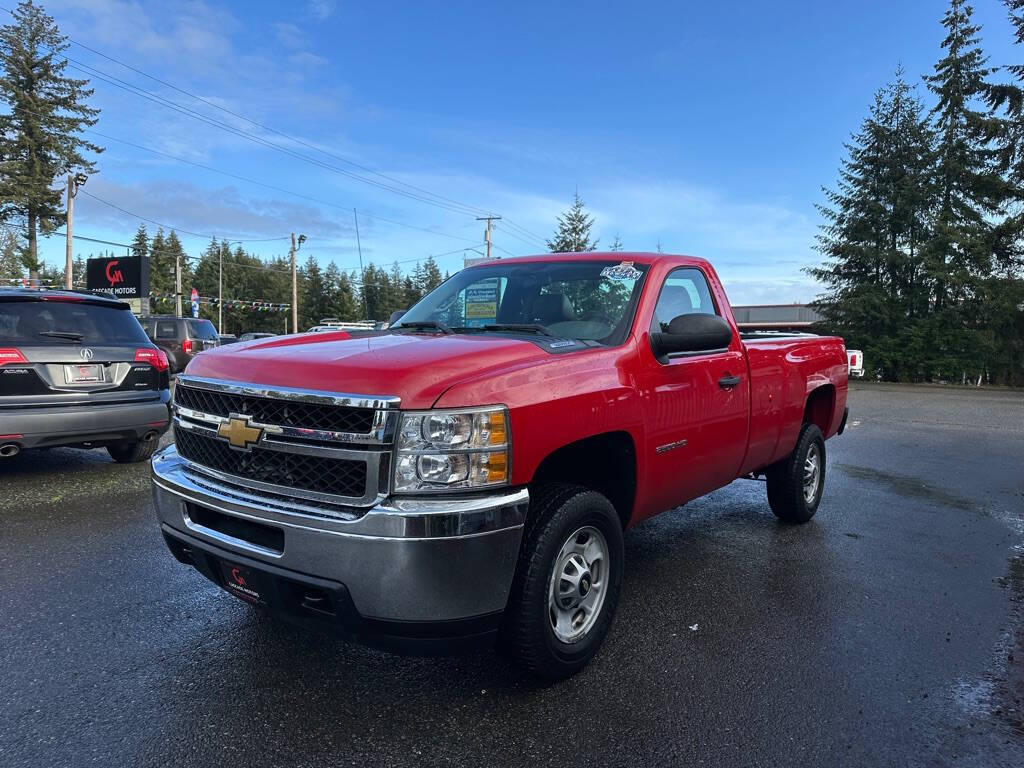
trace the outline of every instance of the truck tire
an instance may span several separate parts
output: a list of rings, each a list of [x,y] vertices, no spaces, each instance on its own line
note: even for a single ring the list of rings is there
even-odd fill
[[[565,679],[582,669],[596,653],[609,629],[618,601],[623,569],[624,550],[621,523],[614,507],[603,495],[576,485],[552,484],[541,487],[531,498],[530,512],[498,645],[532,675],[549,680]]]
[[[136,463],[148,460],[154,452],[159,442],[159,438],[155,434],[150,437],[144,437],[137,440],[107,446],[107,450],[113,460],[119,463]]]
[[[808,423],[803,425],[795,448],[790,456],[768,468],[766,473],[768,502],[773,512],[780,520],[790,523],[806,523],[814,516],[823,494],[826,465],[825,440],[818,426]]]

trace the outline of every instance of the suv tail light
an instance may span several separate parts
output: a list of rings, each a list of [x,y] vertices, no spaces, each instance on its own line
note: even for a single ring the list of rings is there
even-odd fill
[[[28,362],[19,349],[13,348],[0,348],[0,366],[8,364],[27,364]]]
[[[185,339],[182,343],[182,351],[188,355],[192,355],[194,346],[192,339]]]
[[[153,366],[156,370],[162,372],[168,370],[169,366],[168,360],[165,353],[161,349],[143,348],[136,349],[135,362],[143,362],[148,363]]]

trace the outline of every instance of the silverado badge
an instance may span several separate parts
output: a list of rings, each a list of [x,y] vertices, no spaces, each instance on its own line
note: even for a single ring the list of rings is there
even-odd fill
[[[221,424],[218,429],[218,435],[228,441],[233,449],[249,452],[259,441],[263,434],[263,428],[251,425],[251,417],[232,413],[227,422]]]

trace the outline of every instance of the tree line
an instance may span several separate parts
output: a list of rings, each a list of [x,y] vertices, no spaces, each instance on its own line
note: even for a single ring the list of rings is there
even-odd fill
[[[867,116],[848,144],[835,187],[827,189],[817,246],[826,262],[807,271],[827,289],[814,304],[825,318],[820,329],[841,334],[849,346],[863,349],[868,371],[888,380],[1024,384],[1024,250],[1024,66],[1008,66],[1009,81],[997,82],[998,71],[983,53],[972,7],[962,0],[952,0],[943,18],[942,57],[923,80],[932,102],[929,109],[900,69],[892,82],[877,91]],[[1024,41],[1024,0],[1004,0],[1018,45]]]
[[[291,305],[291,270],[289,257],[279,256],[266,260],[224,240],[213,239],[197,258],[188,257],[174,231],[166,235],[160,229],[151,238],[142,224],[134,235],[132,253],[149,257],[151,293],[163,297],[150,302],[153,314],[174,312],[175,264],[180,257],[183,304],[186,308],[192,287],[204,298],[218,297],[221,269],[223,273],[223,333],[281,332],[292,314],[263,311],[251,306],[233,306],[231,302],[264,302]],[[343,271],[332,261],[325,268],[310,254],[296,271],[300,330],[304,330],[329,317],[342,321],[385,320],[395,311],[406,309],[436,287],[445,279],[433,257],[427,257],[408,273],[403,273],[396,262],[389,271],[370,263],[362,270]],[[220,307],[203,301],[199,314],[217,323]]]

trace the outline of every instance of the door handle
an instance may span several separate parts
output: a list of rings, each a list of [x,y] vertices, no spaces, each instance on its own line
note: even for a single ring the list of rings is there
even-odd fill
[[[740,376],[732,376],[726,375],[719,379],[718,384],[720,388],[728,390],[737,386],[740,382]]]

